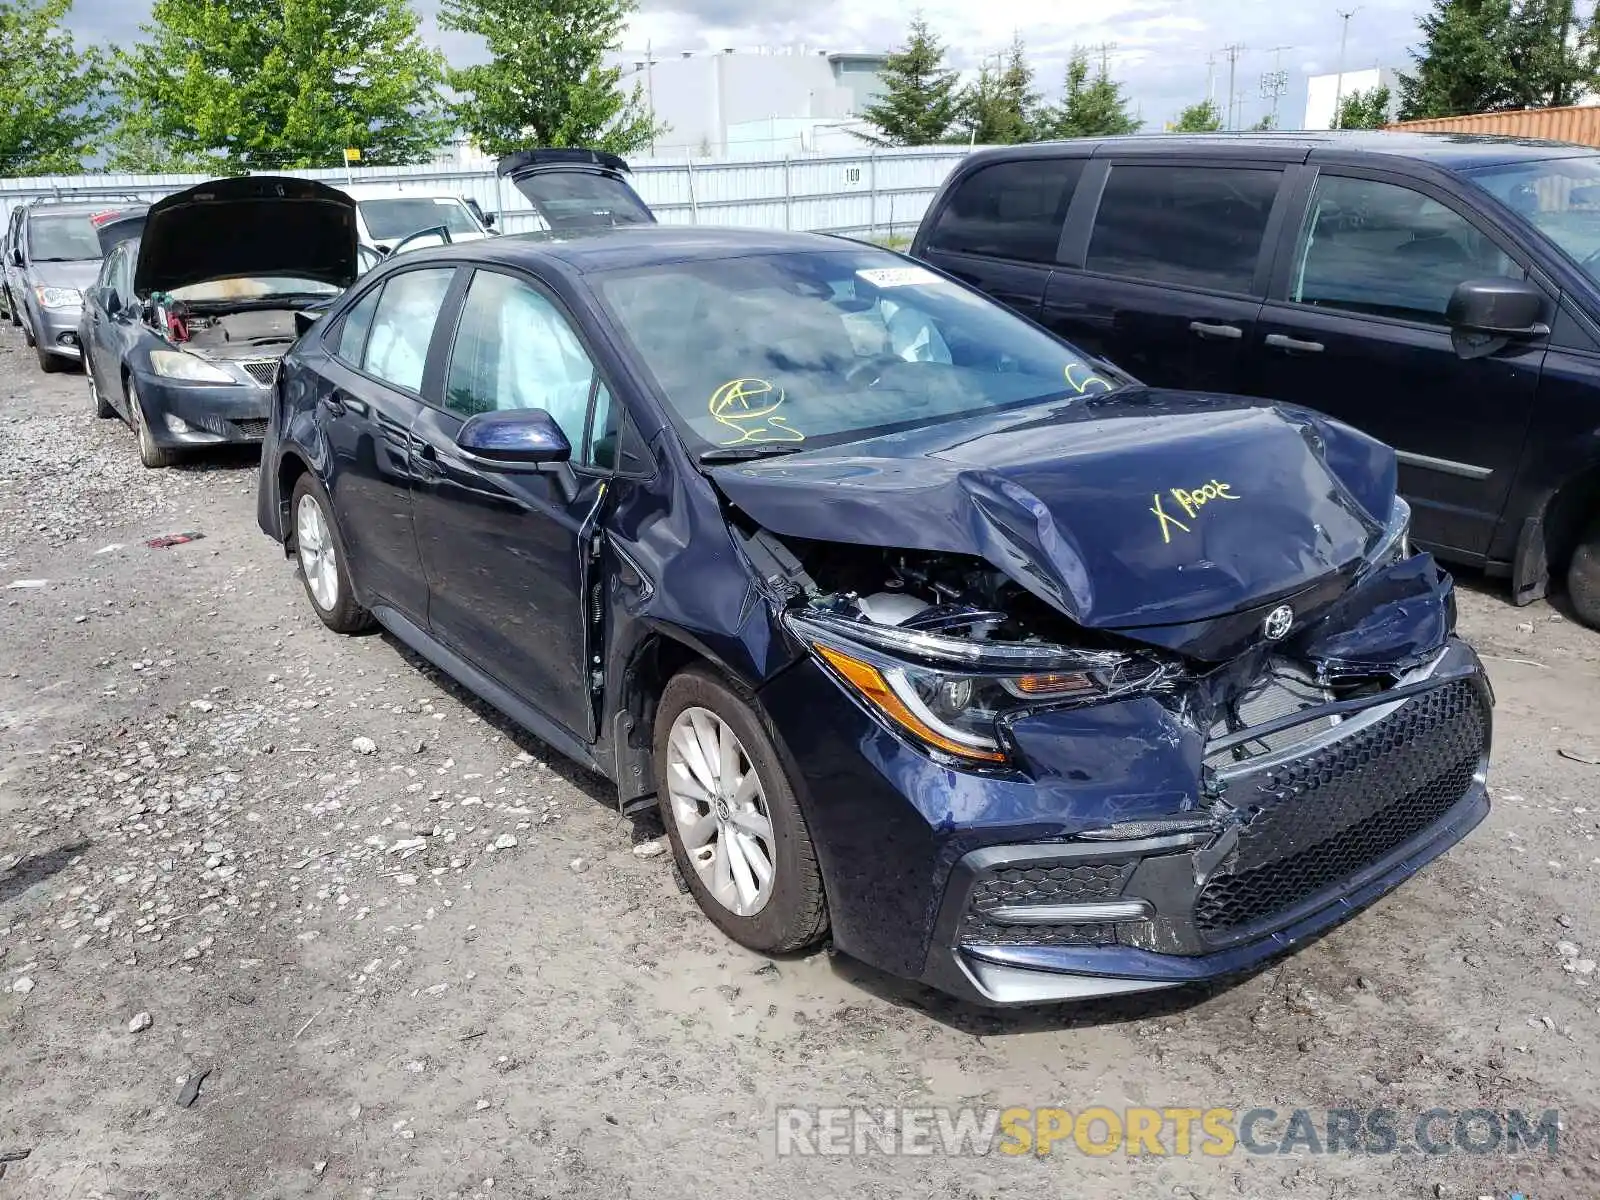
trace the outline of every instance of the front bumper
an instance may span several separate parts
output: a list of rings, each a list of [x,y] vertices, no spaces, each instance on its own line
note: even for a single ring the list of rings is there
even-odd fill
[[[261,443],[266,433],[274,395],[273,387],[238,384],[206,384],[178,382],[147,372],[139,372],[135,375],[147,425],[156,444],[171,448],[191,448],[209,445]],[[166,419],[169,413],[188,427],[187,431],[174,430]]]
[[[50,354],[75,361],[82,361],[82,349],[79,337],[79,327],[83,312],[79,305],[68,308],[38,308],[34,327],[34,335],[39,349]]]
[[[1328,728],[1280,751],[1209,771],[1203,735],[1150,698],[1037,715],[1016,727],[1029,777],[981,776],[941,767],[885,730],[835,689],[833,706],[804,683],[806,668],[790,672],[762,693],[805,778],[807,807],[839,948],[878,967],[985,1005],[1029,1004],[1153,990],[1248,971],[1334,926],[1391,890],[1467,834],[1486,814],[1492,697],[1476,655],[1453,638],[1433,661]]]

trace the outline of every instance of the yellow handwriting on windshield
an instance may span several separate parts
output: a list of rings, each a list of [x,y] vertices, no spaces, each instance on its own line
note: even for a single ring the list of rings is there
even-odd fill
[[[1113,386],[1110,382],[1094,374],[1090,368],[1083,364],[1075,362],[1066,366],[1064,370],[1066,381],[1071,388],[1081,395],[1092,389],[1098,392],[1111,391]],[[1079,376],[1075,378],[1075,372],[1079,372]]]
[[[1237,501],[1244,498],[1232,492],[1232,484],[1214,479],[1194,489],[1176,488],[1169,489],[1168,494],[1181,511],[1181,515],[1192,522],[1207,504],[1216,501]],[[1153,504],[1150,511],[1157,517],[1164,544],[1171,544],[1173,528],[1189,534],[1193,530],[1175,513],[1169,513],[1163,506],[1163,494],[1158,492],[1153,495]]]
[[[732,446],[753,442],[797,442],[805,440],[805,435],[791,426],[787,417],[779,412],[786,399],[785,391],[769,381],[757,378],[742,378],[732,380],[718,387],[709,400],[708,409],[714,419],[740,435],[720,445]]]

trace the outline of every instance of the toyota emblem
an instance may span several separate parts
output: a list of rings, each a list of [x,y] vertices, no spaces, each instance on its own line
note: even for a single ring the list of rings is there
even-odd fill
[[[1263,629],[1266,639],[1277,642],[1287,636],[1294,624],[1295,616],[1293,609],[1287,605],[1280,605],[1271,612],[1264,621]]]

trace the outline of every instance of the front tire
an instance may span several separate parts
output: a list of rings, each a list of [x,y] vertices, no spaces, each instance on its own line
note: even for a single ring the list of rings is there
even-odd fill
[[[99,390],[94,372],[91,365],[85,360],[85,374],[89,396],[91,410],[97,419],[108,419],[116,415],[114,408],[108,404]]]
[[[733,941],[762,953],[787,953],[818,943],[829,929],[826,904],[815,851],[770,724],[752,695],[707,669],[695,667],[678,674],[668,683],[658,708],[654,738],[655,783],[666,829],[678,867],[704,914]]]
[[[1568,598],[1575,613],[1584,623],[1594,628],[1600,628],[1600,514],[1589,523],[1573,554],[1568,570],[1567,579]]]
[[[353,634],[370,627],[372,619],[368,611],[357,603],[346,565],[346,556],[332,514],[332,507],[326,492],[310,473],[300,476],[293,490],[290,509],[294,548],[308,599],[324,624],[336,633]]]
[[[141,462],[146,468],[157,469],[171,466],[179,459],[176,451],[157,445],[148,428],[147,420],[134,381],[130,378],[125,385],[130,419],[137,437]]]

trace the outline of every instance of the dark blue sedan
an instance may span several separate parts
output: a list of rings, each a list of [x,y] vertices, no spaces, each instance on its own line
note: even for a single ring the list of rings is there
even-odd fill
[[[615,782],[624,812],[659,806],[679,868],[704,912],[733,939],[760,952],[796,951],[823,940],[882,969],[987,1004],[1030,1003],[1156,989],[1247,969],[1348,917],[1455,843],[1485,816],[1492,699],[1475,653],[1454,635],[1452,583],[1427,554],[1412,554],[1391,450],[1336,421],[1264,401],[1150,389],[945,276],[887,251],[827,237],[637,225],[559,240],[505,238],[410,254],[367,275],[286,356],[262,460],[259,523],[297,559],[318,616],[340,633],[376,622],[541,738]]]

